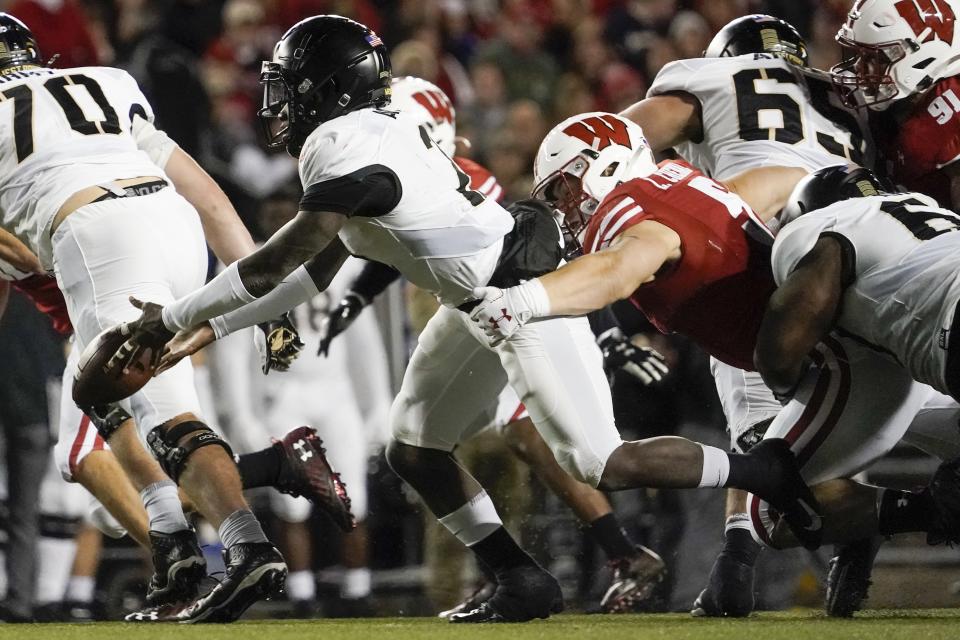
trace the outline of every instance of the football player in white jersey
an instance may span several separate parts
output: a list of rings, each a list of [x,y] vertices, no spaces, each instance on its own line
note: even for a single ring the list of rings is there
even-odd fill
[[[305,190],[298,216],[247,258],[233,264],[199,290],[167,304],[135,301],[144,314],[124,327],[132,336],[110,365],[116,372],[145,348],[168,347],[161,370],[220,335],[273,316],[305,300],[327,286],[349,252],[392,265],[415,285],[433,292],[443,304],[421,336],[391,413],[393,436],[387,455],[395,471],[418,491],[433,513],[496,574],[499,584],[493,596],[474,611],[450,618],[456,622],[518,621],[547,616],[563,606],[557,582],[511,540],[484,490],[456,464],[449,452],[468,434],[472,419],[491,404],[506,383],[514,387],[561,466],[574,477],[602,488],[732,486],[764,493],[780,506],[798,535],[816,544],[817,504],[796,472],[796,461],[784,442],[769,442],[747,454],[732,454],[675,437],[623,443],[617,432],[601,356],[585,318],[546,319],[526,325],[520,338],[493,348],[464,312],[476,304],[474,290],[483,284],[515,282],[555,268],[561,259],[560,232],[548,208],[531,205],[517,220],[495,202],[467,189],[469,180],[407,115],[383,109],[389,102],[390,66],[383,41],[364,26],[339,16],[315,16],[293,26],[278,43],[272,61],[263,64],[264,116],[272,142],[298,157]],[[170,344],[177,331],[186,332]]]
[[[0,85],[0,224],[36,254],[44,271],[55,271],[80,347],[90,343],[102,329],[130,317],[126,296],[133,292],[170,300],[202,284],[207,267],[203,228],[207,228],[212,246],[226,261],[234,260],[252,250],[252,242],[233,210],[211,179],[163,133],[153,126],[151,108],[134,80],[122,70],[100,67],[57,70],[44,67],[35,40],[27,27],[8,14],[1,14]],[[263,594],[281,588],[286,569],[281,556],[270,544],[242,496],[239,477],[227,444],[201,422],[189,361],[152,381],[126,403],[168,475],[183,486],[198,508],[219,530],[230,555],[228,575],[190,614],[195,618],[231,620]],[[176,485],[154,464],[132,464],[126,471],[141,495],[150,518],[151,540],[158,571],[150,585],[151,605],[192,598],[205,571],[200,550],[179,505]],[[171,179],[186,196],[200,202],[204,222],[187,199],[169,186]]]

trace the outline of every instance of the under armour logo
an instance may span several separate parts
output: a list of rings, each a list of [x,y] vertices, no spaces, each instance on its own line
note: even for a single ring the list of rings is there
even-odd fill
[[[508,322],[512,321],[512,316],[508,314],[506,308],[501,308],[501,317],[497,318],[492,318],[488,321],[493,325],[494,328],[499,328],[499,321],[504,320]]]
[[[301,461],[305,462],[314,455],[314,452],[308,448],[306,443],[302,438],[293,444],[293,448],[297,450],[299,454]]]

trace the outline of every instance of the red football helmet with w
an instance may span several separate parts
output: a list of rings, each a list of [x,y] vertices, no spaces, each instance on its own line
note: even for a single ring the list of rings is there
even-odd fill
[[[939,80],[960,73],[960,27],[956,24],[960,11],[960,0],[857,0],[836,37],[845,52],[845,61],[832,69],[833,78],[848,106],[865,106],[882,111],[893,102],[924,91]]]
[[[551,130],[542,142],[535,160],[534,169],[535,187],[532,196],[550,203],[559,213],[571,239],[576,239],[586,226],[586,222],[606,195],[622,182],[647,175],[657,170],[657,165],[641,128],[630,120],[610,113],[592,112],[574,116],[562,122]]]

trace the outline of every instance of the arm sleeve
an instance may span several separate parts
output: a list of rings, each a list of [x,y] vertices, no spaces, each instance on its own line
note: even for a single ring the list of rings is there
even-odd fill
[[[390,213],[397,205],[402,195],[402,190],[399,178],[390,168],[383,165],[371,165],[342,176],[310,184],[305,188],[299,207],[301,211],[318,211],[338,213],[348,216],[376,217]]]
[[[309,300],[321,293],[309,274],[306,267],[301,265],[268,294],[231,312],[211,319],[210,323],[217,339],[241,329],[272,320],[284,313]]]
[[[347,291],[363,298],[364,304],[368,304],[394,282],[399,279],[401,274],[393,267],[374,261],[367,261],[362,270],[357,276]]]

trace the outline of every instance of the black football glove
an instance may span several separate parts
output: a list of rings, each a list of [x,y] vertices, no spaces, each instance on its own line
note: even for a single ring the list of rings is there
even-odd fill
[[[644,386],[659,384],[669,372],[665,359],[661,354],[652,348],[635,346],[619,329],[613,329],[604,333],[598,340],[598,345],[601,349],[604,360],[604,368],[612,385],[614,373],[618,370],[622,370],[632,376]]]
[[[321,321],[319,333],[320,337],[317,355],[327,356],[330,344],[334,338],[348,328],[363,310],[367,303],[360,295],[349,291],[336,307],[327,312]]]
[[[261,357],[262,372],[266,375],[270,370],[287,371],[304,346],[289,313],[286,313],[278,319],[257,325],[259,330],[255,334],[255,342]]]

